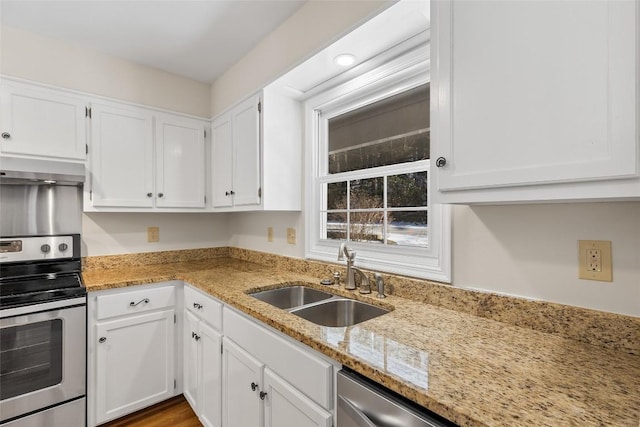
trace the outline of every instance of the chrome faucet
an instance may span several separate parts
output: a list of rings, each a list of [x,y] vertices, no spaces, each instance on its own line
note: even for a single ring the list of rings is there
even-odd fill
[[[353,272],[359,274],[361,278],[360,284],[360,288],[359,293],[362,294],[370,294],[371,292],[371,286],[369,280],[367,276],[364,272],[359,269],[355,267],[352,267]],[[354,280],[355,278],[355,273],[354,275]]]
[[[356,256],[356,252],[351,250],[347,247],[346,243],[341,243],[339,250],[338,257],[338,261],[342,261],[346,258],[347,264],[347,268],[345,284],[345,289],[350,290],[356,289],[353,264]]]

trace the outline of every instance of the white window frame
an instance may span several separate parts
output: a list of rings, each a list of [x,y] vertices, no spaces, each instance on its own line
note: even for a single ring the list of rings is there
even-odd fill
[[[371,176],[374,168],[328,176],[327,165],[328,149],[327,145],[328,119],[417,87],[430,81],[428,49],[423,46],[388,62],[377,68],[307,100],[304,105],[305,123],[305,254],[306,258],[337,263],[338,250],[341,240],[328,240],[320,238],[323,225],[322,211],[326,210],[324,205],[323,186],[326,182],[343,181],[340,177]],[[451,283],[451,213],[448,205],[431,203],[433,193],[436,189],[430,174],[429,160],[381,167],[385,173],[396,174],[409,173],[420,168],[428,172],[428,248],[422,248],[348,241],[349,247],[357,253],[355,265],[366,269]]]

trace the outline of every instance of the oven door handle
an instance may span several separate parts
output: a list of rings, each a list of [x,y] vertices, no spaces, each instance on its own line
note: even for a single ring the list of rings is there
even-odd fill
[[[129,305],[132,307],[138,306],[138,305],[143,303],[147,304],[151,301],[147,298],[145,298],[137,302],[131,301]]]

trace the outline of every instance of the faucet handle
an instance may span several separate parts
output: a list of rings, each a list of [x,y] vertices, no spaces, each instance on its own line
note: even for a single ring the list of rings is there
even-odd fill
[[[379,273],[375,273],[374,276],[376,282],[377,288],[377,298],[385,298],[386,296],[384,293],[384,280],[381,274]]]

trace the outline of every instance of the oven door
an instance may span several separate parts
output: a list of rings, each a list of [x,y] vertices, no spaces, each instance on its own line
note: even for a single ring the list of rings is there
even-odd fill
[[[73,299],[10,309],[0,311],[0,422],[73,399],[84,396],[86,387],[86,299],[81,297]]]

